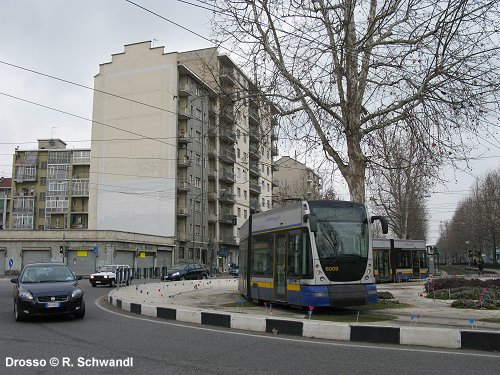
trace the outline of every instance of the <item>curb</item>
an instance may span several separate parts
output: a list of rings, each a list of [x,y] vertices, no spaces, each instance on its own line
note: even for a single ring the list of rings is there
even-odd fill
[[[284,318],[273,318],[205,310],[205,311],[176,306],[168,307],[161,307],[129,302],[112,296],[113,291],[108,294],[108,301],[114,306],[135,314],[193,324],[228,328],[249,331],[291,335],[304,337],[344,341],[423,346],[439,348],[466,349],[500,352],[500,333],[492,331],[481,331],[439,328],[417,327],[395,327],[337,323],[333,322],[304,321]]]

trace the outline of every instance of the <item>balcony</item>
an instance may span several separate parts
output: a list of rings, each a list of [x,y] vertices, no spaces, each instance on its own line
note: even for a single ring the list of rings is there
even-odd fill
[[[177,216],[184,217],[190,216],[189,211],[187,207],[178,207],[177,212]]]
[[[258,126],[250,126],[249,136],[252,142],[260,142],[262,138],[262,134],[261,134],[259,129]]]
[[[250,201],[249,206],[252,214],[253,213],[257,213],[261,211],[261,206],[259,202],[258,204],[258,201],[251,200],[253,201]]]
[[[179,119],[186,120],[190,119],[190,113],[188,107],[183,107],[179,105],[178,111],[178,115]]]
[[[231,164],[236,162],[236,158],[234,148],[232,149],[221,149],[220,158],[223,162],[229,163]]]
[[[222,127],[219,132],[219,138],[226,141],[231,143],[235,143],[236,141],[236,135],[234,131],[231,128],[227,127]]]
[[[213,169],[210,169],[209,167],[208,172],[208,178],[214,180],[212,179],[216,179],[218,175],[217,170]]]
[[[277,156],[279,155],[278,148],[277,146],[273,146],[271,149],[272,156]]]
[[[229,172],[231,171],[224,170],[220,170],[219,173],[219,180],[230,183],[235,183],[236,181],[234,173]]]
[[[186,97],[192,94],[191,91],[188,81],[187,76],[184,77],[179,79],[179,84],[178,93],[179,97]]]
[[[72,197],[88,197],[89,195],[89,179],[73,179],[72,182]]]
[[[191,185],[188,181],[182,180],[180,181],[178,181],[177,188],[177,190],[187,192],[191,190]]]
[[[249,167],[249,171],[252,176],[256,177],[260,176],[260,171],[258,163],[252,162],[250,162]]]
[[[249,187],[250,192],[252,192],[256,194],[260,194],[261,192],[261,186],[257,183],[259,182],[251,181],[250,180]]]
[[[177,235],[177,240],[181,242],[186,242],[187,238],[186,233],[184,232],[178,232]]]
[[[259,151],[258,147],[254,144],[250,144],[249,149],[249,155],[251,159],[258,160],[260,159]]]
[[[235,195],[231,193],[227,192],[221,192],[219,195],[219,201],[225,203],[234,203],[235,201]]]
[[[234,110],[232,106],[226,106],[228,107],[224,107],[220,114],[220,118],[221,122],[225,122],[230,123],[234,122],[235,120]]]
[[[16,165],[15,170],[15,174],[14,179],[16,183],[28,182],[32,182],[37,180],[37,167],[33,165],[21,165],[23,166]]]
[[[217,134],[217,127],[214,122],[209,122],[208,125],[208,132],[209,136],[211,136],[215,137]]]
[[[225,67],[223,66],[220,70],[220,77],[221,83],[225,84],[226,85],[231,86],[235,85],[236,81],[235,82],[234,72],[233,68]]]
[[[215,146],[213,149],[209,144],[209,148],[207,152],[209,159],[216,159],[217,157],[216,150]]]
[[[253,108],[249,108],[249,111],[248,111],[250,123],[256,124],[258,125],[260,121],[260,116],[259,118],[258,110]]]
[[[217,215],[215,214],[216,213],[210,212],[208,214],[208,221],[209,223],[213,223],[217,222]]]
[[[207,194],[207,198],[209,201],[213,201],[217,200],[217,193],[213,191],[209,191]]]
[[[178,143],[181,144],[187,144],[191,142],[191,139],[184,133],[186,132],[179,132],[178,135]]]
[[[237,217],[233,214],[220,214],[219,217],[219,222],[223,224],[228,224],[233,225]]]
[[[219,239],[219,244],[224,245],[230,245],[234,246],[238,245],[237,237],[233,236],[221,236]]]
[[[186,158],[179,158],[177,164],[179,168],[185,168],[190,167],[192,162],[191,161],[189,158],[185,157]]]
[[[34,213],[34,206],[35,200],[34,196],[14,196],[13,201],[12,213],[15,214],[30,213]]]

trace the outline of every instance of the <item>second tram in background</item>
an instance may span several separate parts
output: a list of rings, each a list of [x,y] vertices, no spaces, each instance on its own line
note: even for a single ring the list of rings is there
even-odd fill
[[[411,279],[421,279],[429,277],[429,268],[426,245],[424,240],[379,239],[373,239],[373,247],[375,271],[375,277],[377,282],[390,282],[405,281]]]
[[[376,216],[369,217],[365,204],[352,202],[324,200],[326,201],[302,201],[251,216],[240,230],[240,256],[239,291],[249,299],[299,306],[350,306],[377,303],[377,298],[370,230],[370,224],[377,220],[381,221],[383,232],[387,234],[387,223],[384,217]]]

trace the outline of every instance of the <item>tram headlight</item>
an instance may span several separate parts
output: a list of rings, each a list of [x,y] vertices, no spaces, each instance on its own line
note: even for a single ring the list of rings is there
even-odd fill
[[[369,276],[365,276],[365,280],[368,280],[369,278]]]
[[[373,270],[369,269],[367,271],[368,276],[370,273],[371,275],[371,271]]]
[[[316,274],[319,275],[322,273],[321,270],[317,269],[319,270],[316,270]]]

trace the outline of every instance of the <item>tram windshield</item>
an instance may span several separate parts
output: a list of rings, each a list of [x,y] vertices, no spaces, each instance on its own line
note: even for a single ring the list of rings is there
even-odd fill
[[[317,217],[318,227],[316,234],[316,244],[320,260],[329,259],[334,260],[344,257],[359,257],[366,258],[368,255],[369,243],[369,229],[364,206],[358,204],[354,204],[350,206],[339,206],[332,205],[315,207],[314,202],[310,202],[310,207]]]

